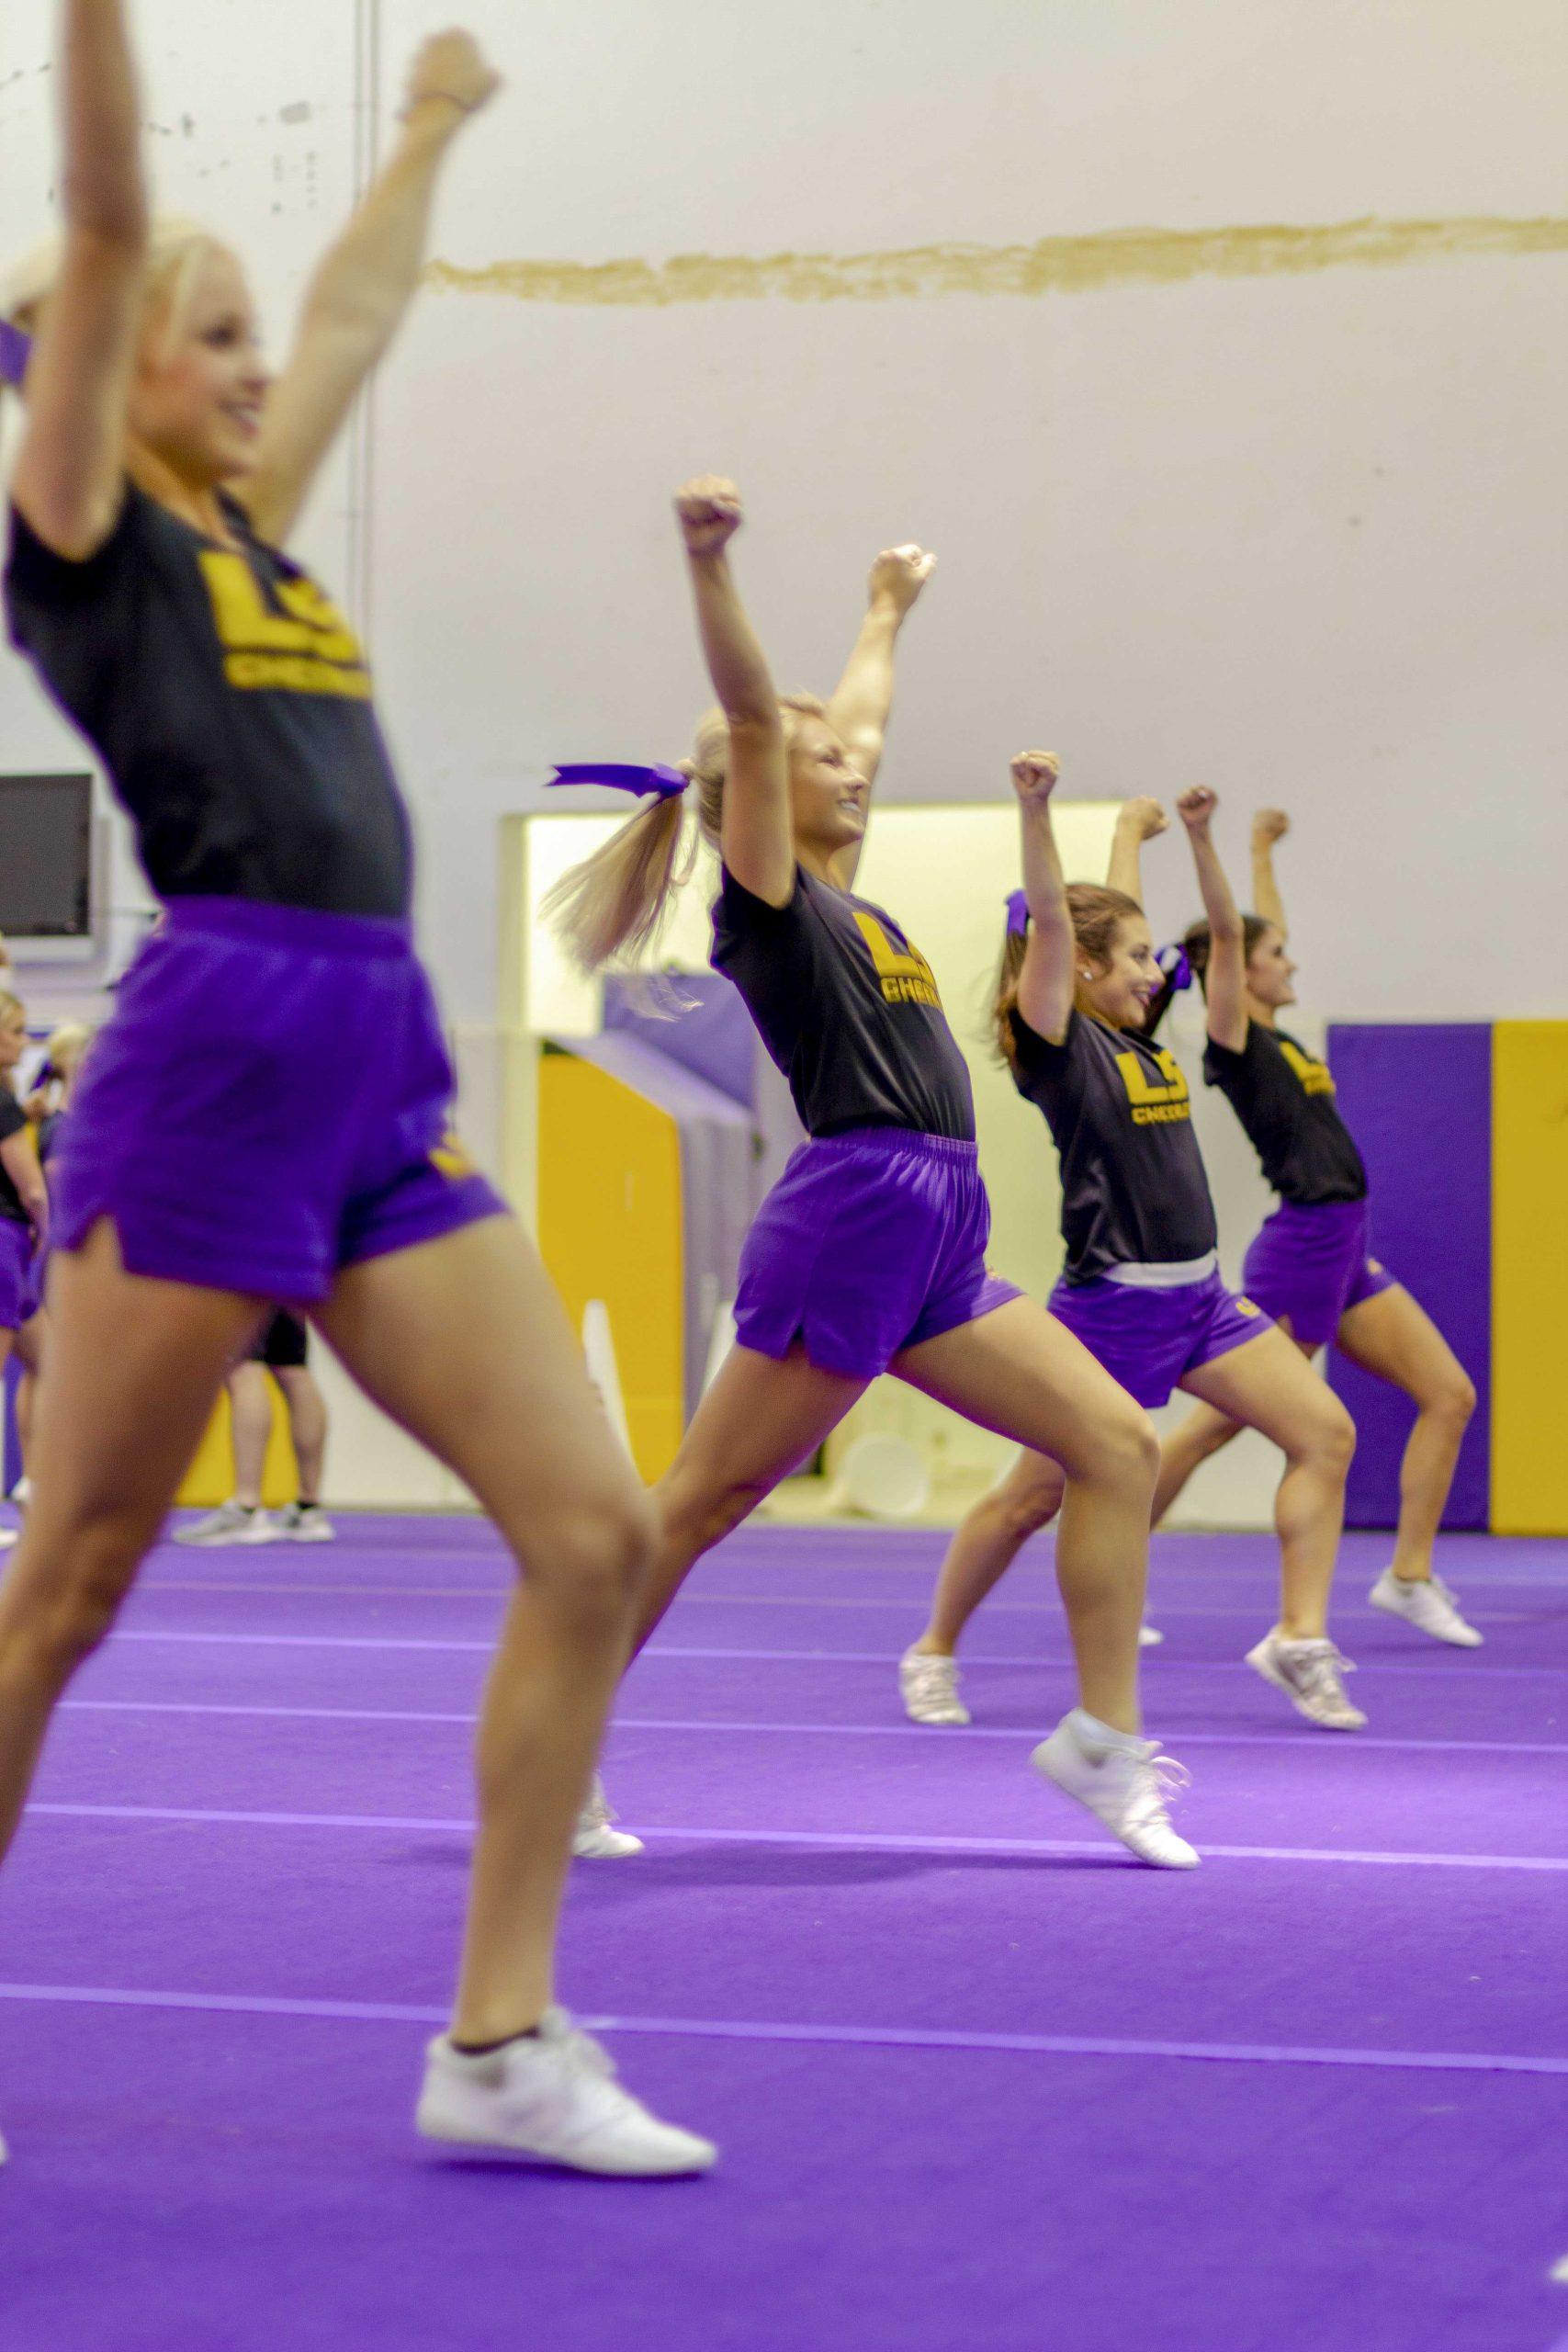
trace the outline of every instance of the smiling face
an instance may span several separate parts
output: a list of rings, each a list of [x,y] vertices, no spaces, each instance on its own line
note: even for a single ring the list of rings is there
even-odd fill
[[[1142,914],[1120,916],[1104,956],[1097,958],[1079,946],[1076,999],[1079,1009],[1116,1028],[1142,1030],[1149,1003],[1163,983],[1148,925]],[[1082,977],[1086,967],[1090,977]]]
[[[1258,1008],[1271,1012],[1297,1002],[1293,983],[1297,967],[1289,955],[1285,938],[1276,927],[1268,923],[1247,956],[1246,980],[1249,997]]]
[[[254,469],[264,409],[271,379],[261,351],[255,308],[238,260],[220,246],[203,243],[175,267],[168,290],[155,298],[142,338],[130,401],[129,423],[132,436],[189,487],[206,490],[242,480]]]
[[[870,784],[852,763],[843,743],[824,718],[800,714],[792,723],[789,745],[789,777],[792,828],[797,848],[829,856],[862,839],[865,831]]]

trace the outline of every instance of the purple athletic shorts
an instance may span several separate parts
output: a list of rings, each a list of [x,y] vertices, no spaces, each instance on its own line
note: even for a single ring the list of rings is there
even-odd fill
[[[989,1273],[984,1261],[991,1217],[974,1144],[892,1127],[868,1127],[808,1141],[798,1148],[762,1205],[742,1251],[735,1318],[739,1344],[779,1360],[800,1340],[811,1363],[824,1370],[867,1380],[884,1372],[897,1353],[982,1317],[1020,1295],[1014,1286]]]
[[[0,1216],[0,1329],[14,1331],[23,1327],[39,1309],[41,1261],[35,1261],[32,1228],[13,1218]]]
[[[1281,1202],[1254,1238],[1245,1261],[1244,1278],[1248,1292],[1274,1318],[1289,1320],[1293,1337],[1314,1349],[1329,1343],[1348,1311],[1396,1284],[1393,1278],[1369,1255],[1369,1206],[1364,1201],[1304,1204]]]
[[[1059,1281],[1049,1300],[1049,1311],[1078,1338],[1105,1370],[1146,1410],[1164,1406],[1184,1376],[1253,1340],[1270,1328],[1269,1318],[1250,1299],[1231,1294],[1217,1272],[1199,1281],[1168,1289],[1138,1287],[1100,1278],[1077,1285]]]
[[[136,1273],[299,1304],[322,1299],[340,1268],[432,1239],[504,1211],[504,1204],[447,1138],[453,1079],[431,989],[403,922],[220,899],[176,899],[121,983],[114,1016],[96,1041],[51,1165],[54,1248],[75,1250],[103,1216],[115,1224],[126,1268]]]

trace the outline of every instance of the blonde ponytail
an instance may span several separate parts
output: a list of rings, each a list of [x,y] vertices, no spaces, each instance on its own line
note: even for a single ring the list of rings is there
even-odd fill
[[[590,976],[612,962],[632,964],[655,951],[671,910],[674,894],[691,876],[699,838],[718,848],[729,751],[728,726],[722,710],[715,707],[697,722],[692,757],[680,764],[689,782],[690,793],[655,800],[621,828],[602,849],[570,871],[547,897],[543,907],[575,965]],[[826,717],[826,706],[815,696],[797,695],[780,698],[788,741],[799,718]],[[694,796],[696,822],[690,839],[682,849],[684,800]]]
[[[683,853],[684,796],[672,794],[654,800],[620,828],[602,849],[570,871],[547,897],[544,908],[577,967],[591,975],[613,961],[631,962],[654,951],[671,910],[675,891],[689,875],[695,843]]]

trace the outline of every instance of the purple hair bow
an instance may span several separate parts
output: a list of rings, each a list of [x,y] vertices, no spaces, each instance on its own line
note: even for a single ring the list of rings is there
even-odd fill
[[[22,385],[32,349],[31,340],[26,333],[8,321],[0,319],[0,379],[18,388]]]
[[[1191,965],[1183,948],[1175,944],[1158,950],[1156,959],[1172,992],[1179,992],[1190,989],[1194,981]]]
[[[548,786],[602,786],[636,796],[656,795],[662,799],[683,794],[690,780],[682,771],[670,765],[590,763],[558,765],[547,781]]]
[[[1026,892],[1021,888],[1010,893],[1006,901],[1007,930],[1009,936],[1022,937],[1027,933],[1030,919]]]

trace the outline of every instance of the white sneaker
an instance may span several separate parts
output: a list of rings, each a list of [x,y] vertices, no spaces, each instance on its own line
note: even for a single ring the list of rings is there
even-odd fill
[[[1368,1595],[1372,1605],[1408,1623],[1433,1638],[1452,1645],[1472,1648],[1483,1645],[1485,1637],[1461,1616],[1453,1591],[1435,1574],[1427,1581],[1398,1578],[1391,1566],[1382,1572]]]
[[[1198,1866],[1199,1853],[1172,1829],[1168,1815],[1169,1800],[1190,1782],[1185,1769],[1159,1752],[1158,1742],[1110,1735],[1099,1741],[1080,1726],[1081,1710],[1074,1710],[1032,1754],[1032,1766],[1066,1793],[1092,1812],[1142,1860],[1156,1867],[1183,1870]]]
[[[899,1683],[905,1712],[910,1722],[929,1725],[968,1725],[973,1718],[959,1697],[957,1663],[954,1657],[909,1649],[899,1662]]]
[[[0,1527],[0,1550],[11,1548],[19,1541],[19,1530],[8,1527]]]
[[[1163,1633],[1145,1621],[1140,1624],[1138,1639],[1140,1647],[1151,1647],[1162,1645],[1165,1638]]]
[[[175,1541],[186,1545],[222,1546],[266,1544],[281,1540],[280,1533],[270,1514],[260,1507],[246,1507],[230,1500],[205,1518],[175,1532]]]
[[[431,2140],[510,2152],[523,2157],[609,2177],[666,2177],[705,2173],[717,2158],[714,2143],[660,2120],[619,2085],[609,2054],[591,2037],[575,2030],[563,2009],[547,2010],[536,2035],[523,2036],[493,2052],[470,2056],[456,2050],[446,2035],[439,2036],[428,2045],[426,2073],[415,2117],[418,2131]]]
[[[335,1527],[319,1505],[295,1501],[281,1508],[275,1515],[275,1524],[282,1539],[299,1543],[321,1543],[336,1539]]]
[[[609,1804],[601,1776],[595,1772],[588,1799],[579,1815],[573,1837],[571,1851],[576,1858],[604,1860],[627,1858],[645,1850],[642,1839],[612,1826],[617,1817]]]
[[[1247,1655],[1246,1662],[1262,1678],[1285,1692],[1301,1714],[1323,1727],[1347,1731],[1363,1728],[1368,1717],[1348,1701],[1341,1677],[1356,1670],[1329,1637],[1287,1640],[1272,1631]]]

